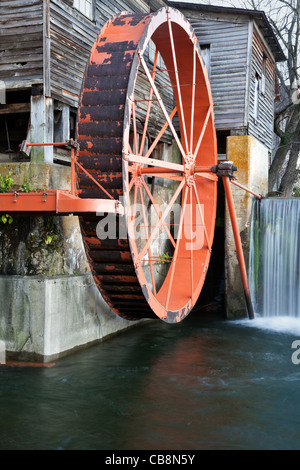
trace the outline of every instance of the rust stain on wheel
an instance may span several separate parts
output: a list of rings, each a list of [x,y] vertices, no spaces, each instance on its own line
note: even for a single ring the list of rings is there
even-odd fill
[[[146,15],[123,13],[113,18],[105,25],[93,47],[84,78],[78,112],[77,137],[80,147],[77,157],[78,161],[107,192],[103,191],[77,166],[77,185],[82,198],[120,198],[125,207],[125,217],[112,219],[118,230],[106,239],[103,234],[109,220],[106,215],[95,217],[86,216],[79,218],[87,255],[95,281],[105,300],[116,313],[126,319],[158,318],[171,323],[181,321],[191,311],[201,292],[209,262],[214,231],[216,208],[216,178],[210,174],[209,168],[217,163],[217,155],[211,94],[207,75],[195,35],[190,25],[181,13],[171,8],[164,8],[155,13]],[[162,142],[174,142],[169,156],[161,155]],[[164,242],[159,238],[164,232]],[[169,218],[174,211],[171,225]],[[154,123],[156,133],[151,132]]]

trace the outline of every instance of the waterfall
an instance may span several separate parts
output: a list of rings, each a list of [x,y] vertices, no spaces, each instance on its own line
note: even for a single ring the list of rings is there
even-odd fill
[[[254,202],[251,231],[249,267],[249,282],[251,295],[255,312],[264,317],[285,316],[300,318],[300,198],[270,198]]]

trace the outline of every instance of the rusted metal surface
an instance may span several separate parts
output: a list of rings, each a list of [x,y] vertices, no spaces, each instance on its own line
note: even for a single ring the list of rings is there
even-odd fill
[[[140,38],[152,15],[121,14],[110,20],[103,28],[92,50],[90,60],[87,67],[80,100],[77,133],[77,141],[81,145],[77,157],[77,162],[105,187],[111,196],[117,199],[123,195],[122,157],[125,107],[130,71]],[[93,217],[81,217],[80,222],[84,243],[95,281],[104,298],[112,309],[122,317],[132,320],[155,316],[144,297],[135,272],[128,239],[110,239],[100,240],[97,236],[97,226],[101,218]],[[80,192],[80,197],[107,197],[77,166],[77,186]]]
[[[82,199],[71,194],[66,190],[43,190],[45,191],[30,192],[26,193],[18,191],[1,194],[0,201],[0,213],[10,213],[23,215],[67,215],[71,214],[75,215],[90,214],[94,214],[98,212],[103,212],[124,215],[124,208],[116,200],[104,199]]]

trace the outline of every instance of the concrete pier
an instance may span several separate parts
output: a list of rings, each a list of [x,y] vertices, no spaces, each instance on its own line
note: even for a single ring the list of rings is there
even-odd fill
[[[7,359],[28,360],[35,362],[51,362],[62,356],[100,341],[134,324],[119,317],[111,311],[96,287],[91,274],[84,274],[76,276],[0,276],[0,292],[1,304],[0,327],[0,339],[5,342]]]
[[[267,148],[252,136],[242,135],[244,136],[231,136],[227,138],[227,160],[233,161],[238,170],[235,175],[240,183],[258,194],[265,196],[268,191],[268,152]],[[235,246],[229,214],[226,206],[225,213],[225,279],[226,313],[228,318],[236,318],[247,316],[247,312]],[[254,196],[233,185],[232,190],[246,265],[248,265],[252,208]]]

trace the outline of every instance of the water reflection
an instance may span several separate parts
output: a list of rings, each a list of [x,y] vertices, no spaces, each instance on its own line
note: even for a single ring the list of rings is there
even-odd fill
[[[300,420],[298,403],[300,399],[300,368],[291,363],[291,344],[295,337],[292,333],[265,330],[256,326],[249,327],[249,322],[231,322],[192,317],[177,325],[171,325],[155,322],[121,335],[90,349],[59,361],[52,369],[0,368],[0,449],[90,449],[121,450],[146,449],[150,450],[175,449],[300,449]]]

